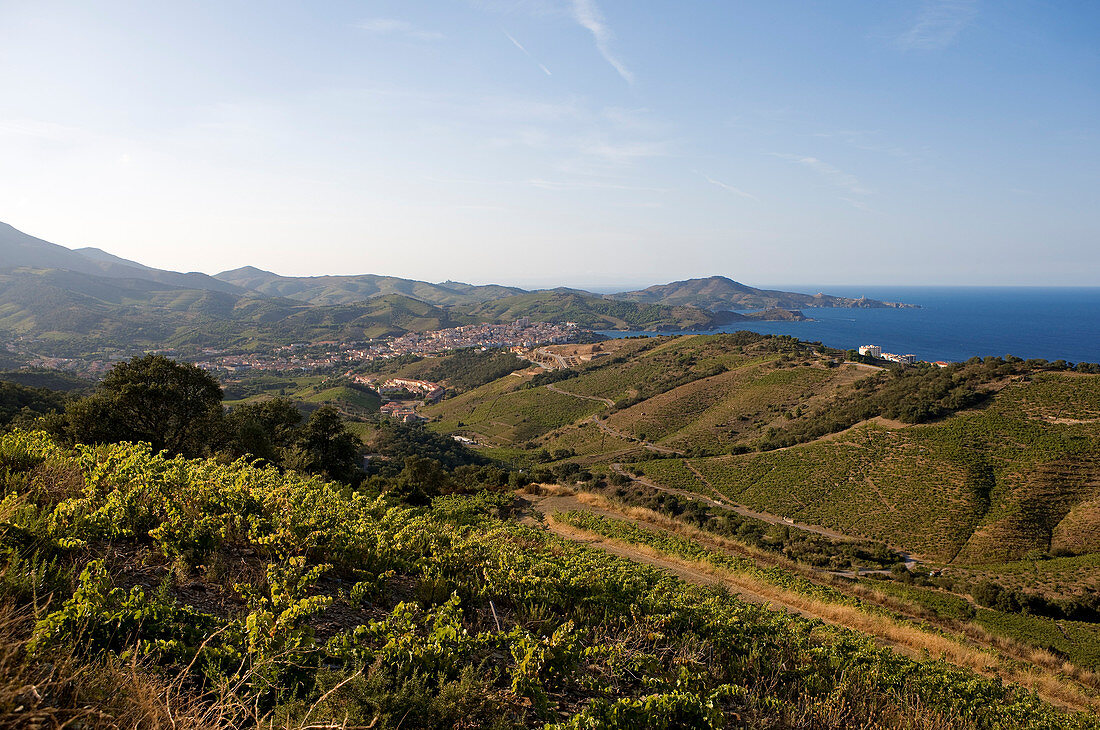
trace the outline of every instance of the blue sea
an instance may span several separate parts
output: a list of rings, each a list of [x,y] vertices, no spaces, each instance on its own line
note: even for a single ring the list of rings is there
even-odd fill
[[[837,296],[860,297],[917,304],[921,309],[803,309],[803,313],[815,321],[805,322],[754,322],[733,324],[718,331],[750,330],[762,333],[790,335],[806,341],[819,341],[832,347],[852,349],[864,344],[879,344],[886,352],[914,354],[918,360],[963,361],[974,356],[1005,356],[1100,363],[1100,287],[1078,288],[1014,287],[843,287],[811,288],[803,287],[768,287],[794,291],[822,291]],[[652,333],[604,332],[611,337]]]

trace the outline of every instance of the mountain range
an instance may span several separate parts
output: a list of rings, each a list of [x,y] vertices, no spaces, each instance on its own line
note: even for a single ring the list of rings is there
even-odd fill
[[[587,328],[651,330],[708,329],[747,319],[804,319],[802,313],[790,310],[806,307],[891,307],[907,305],[870,300],[757,289],[720,276],[674,282],[641,290],[604,295],[568,288],[532,291],[497,284],[475,285],[452,281],[434,283],[373,274],[303,277],[283,276],[249,266],[211,276],[200,272],[183,273],[154,268],[93,248],[70,249],[29,235],[0,222],[0,333],[44,341],[52,352],[81,353],[93,342],[121,346],[241,346],[312,339],[361,339],[482,322],[511,321],[520,317],[549,322],[574,321]]]

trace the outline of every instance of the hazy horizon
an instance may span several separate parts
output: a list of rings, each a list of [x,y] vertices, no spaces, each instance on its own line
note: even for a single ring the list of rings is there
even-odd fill
[[[1100,52],[1100,6],[961,0],[806,5],[784,2],[673,4],[599,0],[470,0],[459,2],[369,2],[152,5],[135,2],[0,3],[0,219],[34,236],[72,248],[91,246],[158,268],[213,272],[251,265],[289,275],[373,273],[434,281],[629,288],[721,273],[744,283],[799,280],[852,281],[845,287],[921,285],[1089,286],[1100,269]]]

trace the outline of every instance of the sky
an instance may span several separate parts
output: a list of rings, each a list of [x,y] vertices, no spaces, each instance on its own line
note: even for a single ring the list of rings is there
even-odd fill
[[[989,0],[757,0],[481,0],[128,2],[0,0],[0,221],[68,247],[94,246],[155,267],[212,273],[249,264],[288,275],[375,273],[436,281],[615,288],[720,274],[754,285],[1100,285],[1100,2]]]

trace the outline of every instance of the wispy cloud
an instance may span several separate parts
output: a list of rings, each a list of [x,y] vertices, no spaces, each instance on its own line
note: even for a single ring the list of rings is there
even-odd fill
[[[502,31],[507,38],[532,61],[548,76],[552,76],[551,71],[543,64],[536,59],[522,44],[506,31]]]
[[[895,41],[897,46],[904,50],[940,50],[951,45],[966,26],[970,24],[977,14],[978,10],[977,0],[924,0],[920,11],[913,25]]]
[[[743,198],[755,201],[759,201],[758,197],[741,189],[704,175],[704,179],[708,182],[726,191],[734,194]]]
[[[622,190],[629,191],[666,193],[667,189],[661,188],[631,185],[587,179],[571,180],[562,181],[541,179],[526,180],[525,184],[535,187],[552,190],[593,189]]]
[[[633,85],[636,80],[633,74],[611,49],[611,42],[614,36],[606,25],[601,12],[593,0],[572,0],[572,13],[576,22],[593,34],[598,50],[605,59],[627,83]]]
[[[578,150],[584,154],[611,162],[621,164],[633,162],[641,159],[667,156],[671,154],[670,148],[672,143],[668,141],[609,141],[605,139],[589,139],[578,142]]]
[[[884,140],[882,132],[875,130],[841,130],[833,132],[815,132],[811,136],[818,138],[837,140],[858,150],[882,154],[908,162],[916,162],[922,158],[923,152],[914,153],[901,146],[891,144]]]
[[[400,36],[419,41],[434,41],[442,39],[444,35],[440,32],[422,29],[407,21],[390,18],[374,18],[356,22],[356,27],[364,31],[379,35],[391,35]]]
[[[871,195],[871,190],[864,186],[857,177],[826,163],[815,157],[777,153],[771,153],[775,156],[811,169],[829,184],[846,191],[848,195],[859,196],[866,196]],[[841,198],[847,202],[851,202],[851,198]]]

